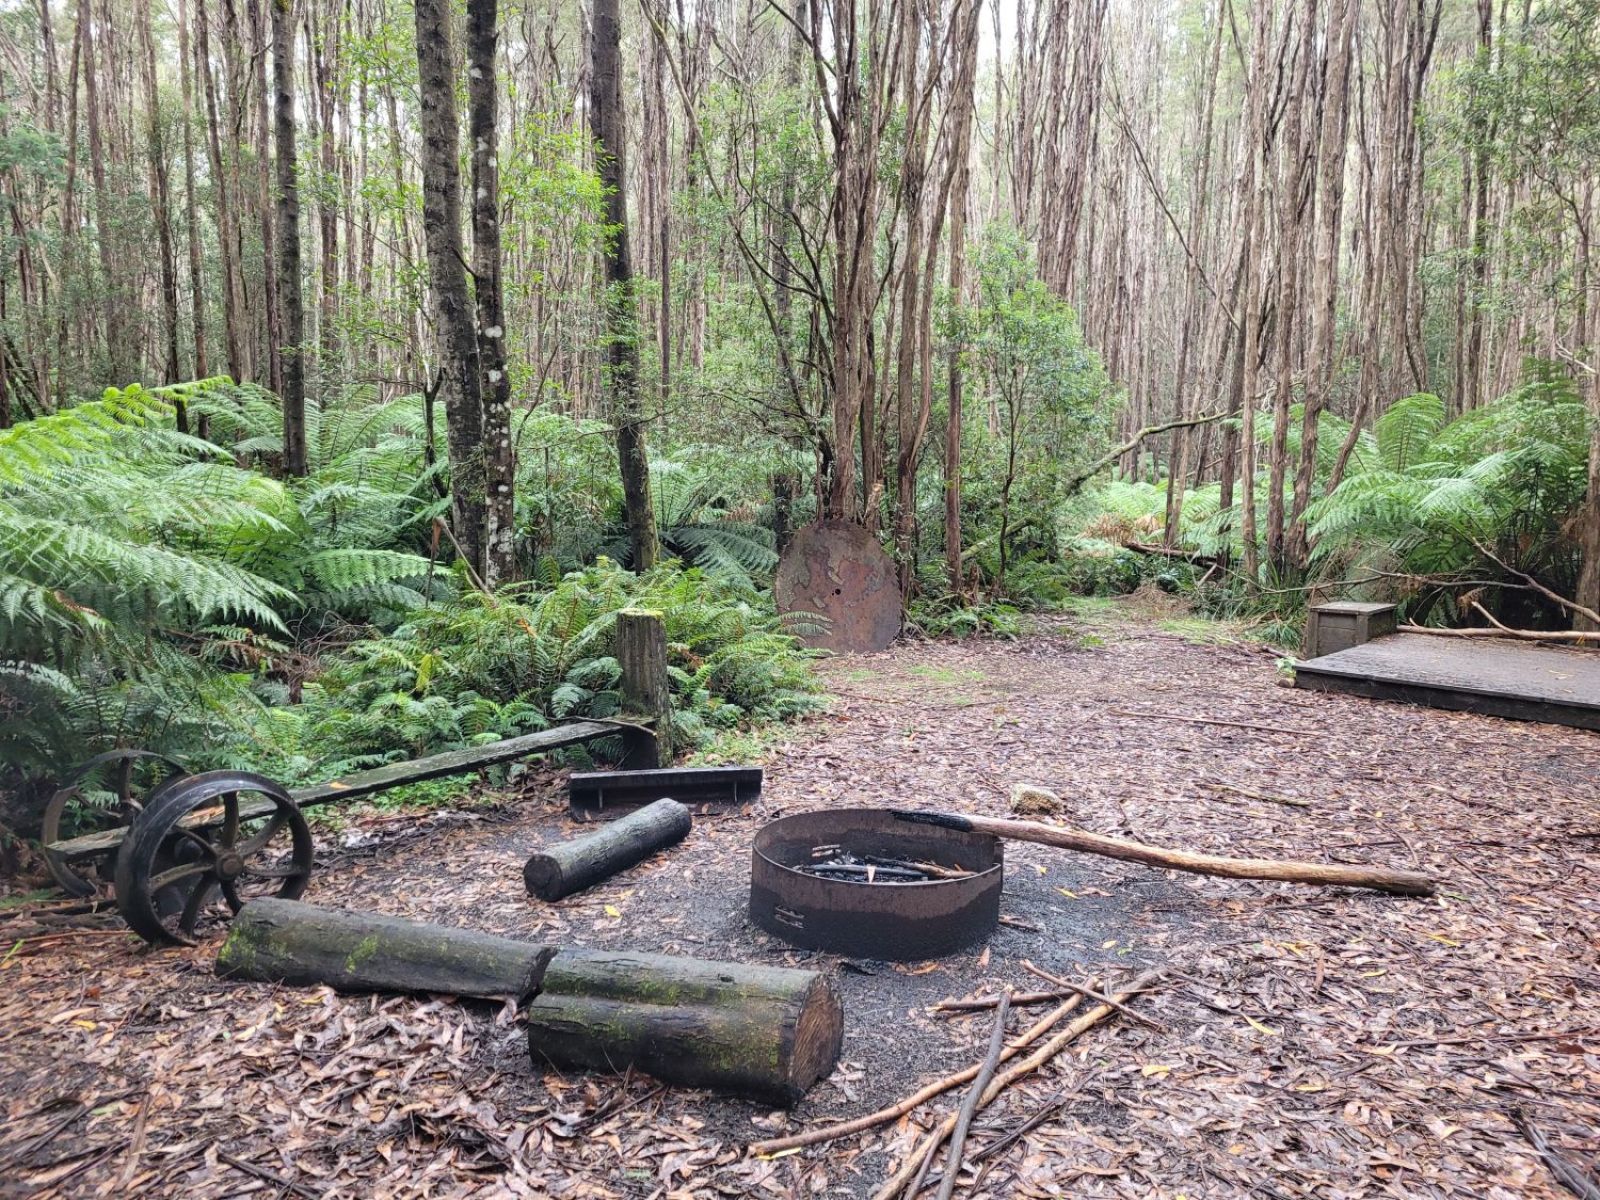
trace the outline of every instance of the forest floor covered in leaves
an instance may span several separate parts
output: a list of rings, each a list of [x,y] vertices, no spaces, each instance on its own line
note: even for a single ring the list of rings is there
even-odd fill
[[[541,841],[570,834],[558,772],[534,771],[486,805],[421,817],[376,814],[324,832],[309,899],[557,942],[813,967],[835,975],[846,1004],[842,1064],[791,1113],[633,1080],[532,1070],[522,1035],[504,1011],[445,999],[347,996],[221,982],[211,972],[220,930],[195,950],[148,952],[107,917],[31,934],[26,912],[0,913],[0,1195],[703,1197],[870,1195],[930,1123],[955,1110],[957,1089],[899,1124],[769,1160],[746,1154],[746,1143],[877,1108],[981,1057],[992,1018],[934,1015],[939,999],[1039,985],[1020,962],[1109,986],[1150,965],[1167,968],[1164,982],[1131,1005],[1160,1028],[1117,1018],[1097,1026],[981,1116],[968,1150],[994,1142],[1043,1109],[1045,1120],[987,1161],[973,1197],[1566,1197],[1526,1136],[1529,1128],[1567,1162],[1592,1162],[1600,1148],[1600,738],[1593,733],[1286,690],[1269,650],[1229,639],[1224,628],[1093,605],[1016,643],[909,644],[824,666],[834,706],[769,749],[765,795],[751,812],[701,820],[685,844],[604,886],[552,906],[525,898],[520,864]],[[1429,870],[1444,881],[1434,900],[1188,876],[1028,845],[1008,846],[1002,925],[985,946],[928,964],[880,964],[787,950],[745,922],[750,836],[775,814],[867,803],[1005,813],[1017,781],[1056,789],[1072,823],[1170,846],[1216,853],[1378,863]]]

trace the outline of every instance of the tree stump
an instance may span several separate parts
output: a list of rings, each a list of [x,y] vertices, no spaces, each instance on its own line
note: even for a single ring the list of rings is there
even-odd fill
[[[656,769],[670,764],[673,756],[671,732],[671,696],[667,664],[664,619],[660,612],[641,610],[623,610],[616,613],[614,651],[622,672],[620,684],[625,714],[653,723],[650,727],[624,730],[625,752],[622,767],[626,769]]]

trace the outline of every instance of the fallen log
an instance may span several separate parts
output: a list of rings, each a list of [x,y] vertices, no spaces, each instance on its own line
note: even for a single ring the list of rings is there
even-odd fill
[[[1005,839],[1031,842],[1153,866],[1222,877],[1367,888],[1399,895],[1431,897],[1435,890],[1435,881],[1424,873],[1383,868],[1269,859],[1240,859],[1167,849],[1084,831],[1034,822],[949,813],[896,811],[899,820],[986,834]]]
[[[798,1100],[813,1084],[830,1074],[842,1046],[843,1016],[839,993],[825,976],[811,971],[717,962],[646,953],[561,950],[546,973],[544,991],[524,1011],[532,1057],[559,1067],[615,1072],[625,1065],[675,1084],[759,1096],[786,1104]]]
[[[250,901],[235,918],[216,963],[222,977],[305,986],[327,985],[343,991],[427,992],[521,1002],[534,1063],[618,1073],[632,1068],[675,1086],[706,1088],[790,1104],[833,1069],[842,1043],[843,1009],[834,985],[817,972],[707,961],[673,956],[557,948],[387,916],[321,908],[288,899]]]
[[[549,846],[531,855],[524,866],[524,879],[529,894],[549,902],[586,889],[644,860],[656,851],[683,841],[692,828],[692,817],[687,807],[673,799],[659,799],[581,838]]]
[[[516,941],[476,931],[438,926],[385,915],[323,908],[293,900],[266,898],[248,902],[234,918],[215,965],[218,976],[302,986],[327,985],[341,991],[388,991],[447,994],[473,998],[527,1002],[538,992],[556,948]]]

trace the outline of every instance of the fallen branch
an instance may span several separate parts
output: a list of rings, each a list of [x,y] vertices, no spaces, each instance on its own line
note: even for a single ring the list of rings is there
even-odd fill
[[[1003,1046],[1005,1028],[1010,1009],[1010,990],[1001,993],[988,1052],[958,1114],[945,1163],[944,1173],[937,1200],[951,1200],[961,1166],[967,1135],[979,1104],[998,1066]],[[924,1163],[924,1172],[932,1159],[931,1151]],[[910,1193],[914,1196],[918,1189],[913,1187]]]
[[[1142,428],[1127,441],[1109,451],[1065,479],[1058,496],[1070,496],[1103,469],[1121,457],[1135,450],[1149,437],[1175,429],[1207,424],[1227,417],[1227,412],[1217,412],[1196,417],[1179,419]]]
[[[934,1081],[896,1103],[866,1115],[830,1125],[821,1126],[795,1134],[751,1144],[748,1149],[756,1155],[767,1156],[790,1150],[833,1141],[895,1121],[939,1095],[974,1079],[980,1068],[976,1065]],[[1040,1019],[1004,1050],[1000,1061],[1005,1062],[1025,1050],[1081,1005],[1083,997],[1075,994]]]
[[[1542,631],[1513,629],[1503,626],[1494,627],[1446,628],[1402,624],[1397,626],[1397,632],[1420,634],[1439,637],[1468,638],[1492,638],[1550,642],[1572,643],[1581,645],[1600,644],[1600,632],[1572,631]]]
[[[1008,1086],[1042,1066],[1083,1033],[1116,1012],[1110,1005],[1100,1005],[1080,1017],[1026,1058],[992,1080],[975,1106],[979,1112],[986,1107]],[[936,1148],[954,1129],[957,1118],[953,1115],[939,1124],[908,1157],[902,1168],[875,1193],[872,1200],[893,1200],[904,1191],[917,1172],[930,1144]],[[1117,1003],[1124,1003],[1133,996],[1150,988],[1163,974],[1162,970],[1154,969],[1139,976],[1115,996]]]
[[[1299,808],[1311,808],[1311,802],[1301,799],[1285,797],[1278,797],[1259,793],[1217,780],[1205,780],[1206,785],[1222,790],[1235,793],[1257,801]]]
[[[1508,1111],[1509,1118],[1558,1181],[1581,1200],[1600,1200],[1600,1184],[1591,1173],[1558,1155],[1539,1131],[1529,1123],[1524,1113],[1520,1109],[1514,1108]]]
[[[1040,978],[1061,988],[1070,990],[1098,1003],[1110,1005],[1125,1016],[1158,1031],[1167,1032],[1167,1026],[1160,1022],[1133,1011],[1108,997],[1087,987],[1076,985],[1039,967],[1028,960],[1023,960],[1020,965],[1026,970]]]
[[[1215,556],[1187,550],[1132,541],[1121,543],[1124,549],[1153,556],[1185,561],[1195,565],[1215,566],[1218,562]]]
[[[1529,574],[1507,564],[1482,543],[1474,539],[1474,546],[1482,554],[1504,570],[1519,577],[1531,588],[1566,610],[1572,612],[1589,620],[1600,628],[1600,613],[1565,597],[1554,591]]]
[[[1158,720],[1166,720],[1242,729],[1261,732],[1268,732],[1302,736],[1320,736],[1320,731],[1299,729],[1279,726],[1238,722],[1220,719],[1197,717],[1180,714],[1175,714],[1140,712],[1131,710],[1108,709],[1107,712],[1113,715]]]
[[[1436,882],[1428,875],[1411,871],[1288,860],[1231,858],[1156,847],[1133,841],[1039,823],[948,813],[899,811],[894,815],[901,820],[1035,843],[1159,867],[1221,877],[1368,888],[1398,895],[1433,896]]]
[[[1000,1002],[999,997],[976,997],[963,999],[941,1001],[932,1007],[934,1012],[949,1015],[965,1015],[994,1009]],[[1013,994],[1010,1001],[1012,1007],[1025,1007],[1062,1000],[1070,996],[1083,994],[1074,984],[1065,989]]]

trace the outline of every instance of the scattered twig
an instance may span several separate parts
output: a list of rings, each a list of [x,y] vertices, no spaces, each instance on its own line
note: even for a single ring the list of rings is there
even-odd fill
[[[896,1120],[937,1096],[972,1080],[979,1071],[976,1065],[934,1081],[899,1102],[863,1116],[829,1125],[818,1127],[785,1137],[754,1143],[748,1149],[756,1155],[771,1155],[787,1150],[834,1141]],[[1001,1061],[1006,1061],[1025,1050],[1082,1004],[1082,995],[1073,995],[1040,1019],[1006,1048]]]
[[[1539,1157],[1559,1182],[1581,1200],[1600,1200],[1600,1187],[1592,1173],[1569,1162],[1555,1152],[1537,1128],[1533,1127],[1521,1109],[1513,1108],[1508,1111],[1508,1117],[1534,1149]]]
[[[1257,801],[1299,808],[1311,808],[1311,802],[1297,798],[1272,796],[1256,792],[1218,780],[1205,780],[1206,785],[1222,790],[1235,793]]]
[[[942,1000],[933,1007],[933,1011],[942,1015],[966,1015],[994,1009],[1000,1002],[998,996]],[[1059,1001],[1070,996],[1082,994],[1076,986],[1045,991],[1018,993],[1011,997],[1011,1007],[1025,1007]]]
[[[1108,1005],[1100,1005],[1078,1018],[1027,1057],[992,1080],[977,1104],[980,1111],[1016,1080],[1031,1073],[1050,1060],[1080,1035],[1117,1011]],[[929,1141],[936,1147],[953,1131],[957,1117],[951,1116],[939,1124],[909,1156],[899,1171],[874,1194],[873,1200],[893,1200],[901,1194],[918,1170]],[[1120,1004],[1154,985],[1162,976],[1160,968],[1142,974],[1117,994],[1115,998]]]
[[[311,1200],[319,1200],[319,1193],[256,1164],[247,1160],[233,1156],[219,1148],[217,1157],[235,1168],[264,1182],[275,1185],[282,1191],[287,1191]]]
[[[1297,736],[1324,736],[1320,731],[1299,729],[1287,727],[1200,717],[1183,714],[1156,713],[1117,709],[1106,709],[1107,714],[1142,719],[1175,721]]]
[[[1022,960],[1021,965],[1024,969],[1056,987],[1075,992],[1097,1003],[1110,1006],[1130,1019],[1159,1031],[1166,1032],[1168,1027],[1163,1023],[1133,1011],[1120,1003],[1088,987],[1075,984],[1049,972],[1027,960]]]
[[[117,1183],[118,1189],[125,1191],[136,1174],[145,1144],[148,1118],[153,1104],[153,1097],[149,1093],[139,1101],[139,1110],[127,1151],[126,1160]]]
[[[943,1178],[937,1196],[939,1200],[951,1200],[956,1182],[962,1163],[967,1135],[983,1094],[993,1077],[999,1063],[1004,1041],[1005,1028],[1010,1009],[1010,989],[1001,993],[987,1055],[959,1111],[946,1158]],[[924,1172],[932,1157],[931,1151],[924,1164]],[[914,1186],[909,1193],[914,1197],[918,1192]]]

